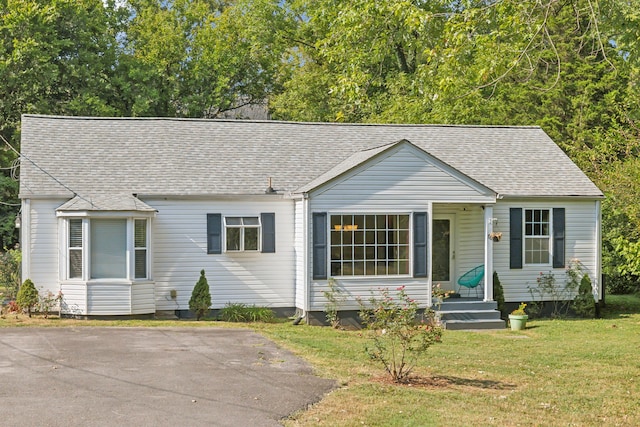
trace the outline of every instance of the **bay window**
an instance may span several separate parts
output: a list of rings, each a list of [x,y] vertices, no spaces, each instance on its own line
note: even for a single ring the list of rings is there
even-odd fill
[[[67,265],[66,278],[71,280],[110,279],[148,279],[148,219],[88,217],[76,218],[66,218]]]

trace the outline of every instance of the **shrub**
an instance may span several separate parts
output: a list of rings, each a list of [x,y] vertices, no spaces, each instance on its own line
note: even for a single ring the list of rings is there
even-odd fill
[[[63,295],[60,290],[56,296],[51,291],[47,291],[47,295],[39,297],[39,311],[44,314],[44,317],[47,318],[55,305],[62,301]]]
[[[507,315],[505,311],[505,302],[504,291],[499,278],[498,274],[495,270],[493,273],[493,298],[497,303],[497,308],[501,314],[501,318],[506,319]]]
[[[31,317],[31,311],[34,306],[39,303],[39,297],[38,292],[33,282],[28,278],[22,285],[19,290],[17,295],[16,302],[20,309],[27,312],[29,317]]]
[[[398,382],[406,381],[417,362],[418,356],[422,355],[431,345],[441,340],[442,328],[437,324],[433,310],[427,309],[421,322],[417,320],[417,303],[407,295],[404,285],[397,289],[397,294],[394,300],[387,288],[381,289],[379,298],[372,296],[367,307],[360,301],[361,306],[360,317],[372,343],[364,349],[372,360],[380,362],[393,381]]]
[[[200,273],[200,277],[193,290],[189,303],[189,307],[196,315],[196,320],[200,320],[208,311],[211,304],[211,297],[207,280],[205,276],[205,270],[203,269]]]
[[[573,301],[572,306],[573,310],[580,316],[592,318],[595,316],[596,309],[595,304],[595,299],[592,292],[592,284],[590,278],[587,274],[584,274],[580,282],[578,293]]]
[[[220,312],[219,317],[221,320],[231,322],[266,322],[264,323],[272,322],[275,318],[275,313],[270,309],[266,307],[260,307],[254,305],[250,306],[240,303],[232,303],[228,302]]]
[[[0,287],[5,287],[5,296],[9,299],[13,299],[16,297],[21,281],[21,251],[17,249],[6,249],[3,253],[0,254]]]
[[[329,289],[322,292],[327,302],[325,305],[325,311],[327,322],[334,328],[338,328],[340,324],[340,321],[338,313],[340,306],[344,301],[345,297],[337,285],[336,281],[332,278],[328,278],[328,285]]]

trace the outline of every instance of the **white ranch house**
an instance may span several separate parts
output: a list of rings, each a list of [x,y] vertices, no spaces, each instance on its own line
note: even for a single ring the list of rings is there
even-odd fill
[[[22,121],[22,148],[20,185],[24,279],[30,278],[42,292],[63,293],[61,308],[63,314],[86,316],[136,315],[170,311],[184,314],[201,269],[206,270],[215,310],[230,302],[261,305],[300,315],[309,321],[323,319],[328,278],[334,278],[347,297],[343,310],[357,310],[356,297],[368,298],[373,289],[403,286],[424,308],[432,305],[432,289],[437,283],[446,289],[457,289],[457,280],[472,267],[485,265],[481,301],[492,302],[492,271],[498,272],[508,302],[528,301],[538,273],[552,271],[561,282],[569,260],[578,259],[591,278],[596,299],[601,299],[601,192],[539,127],[345,124],[151,118],[100,118],[24,115]]]

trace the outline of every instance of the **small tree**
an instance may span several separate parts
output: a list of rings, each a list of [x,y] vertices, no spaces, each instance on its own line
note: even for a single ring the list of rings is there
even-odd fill
[[[34,306],[39,303],[39,295],[37,290],[33,282],[28,278],[22,285],[19,290],[17,295],[16,302],[21,310],[26,310],[30,318],[31,316],[31,311]]]
[[[208,311],[211,304],[211,297],[208,283],[205,274],[204,268],[200,273],[200,277],[195,286],[192,292],[192,295],[189,302],[189,306],[190,310],[194,311],[196,315],[196,320],[200,320]]]
[[[6,297],[10,299],[14,299],[20,286],[21,280],[21,251],[18,249],[6,249],[2,252],[0,252],[0,287],[4,287],[6,291]]]

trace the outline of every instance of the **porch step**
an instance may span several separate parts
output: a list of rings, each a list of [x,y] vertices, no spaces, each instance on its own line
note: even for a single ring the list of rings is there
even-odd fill
[[[459,298],[443,301],[436,309],[445,329],[453,330],[492,329],[504,329],[506,325],[505,321],[500,318],[500,313],[497,309],[497,302],[487,302],[471,298]]]
[[[479,319],[477,320],[450,320],[445,322],[444,325],[445,329],[450,330],[494,330],[505,329],[506,324],[504,320],[500,319],[496,320],[487,320]]]

